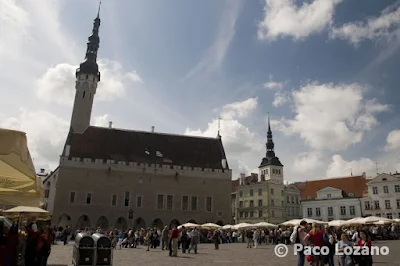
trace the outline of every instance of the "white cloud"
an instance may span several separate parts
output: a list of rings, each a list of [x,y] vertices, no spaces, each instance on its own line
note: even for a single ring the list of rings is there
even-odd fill
[[[111,120],[110,121],[110,116],[107,114],[103,114],[105,115],[95,117],[94,120],[93,126],[94,124],[94,126],[103,127],[108,127]]]
[[[238,120],[240,118],[244,118],[250,115],[257,105],[257,98],[251,98],[241,102],[237,102],[225,105],[221,111],[221,117],[224,113],[227,119],[221,120],[220,131],[230,166],[234,171],[233,177],[235,178],[240,172],[244,172],[248,173],[251,169],[248,164],[254,165],[254,161],[249,160],[253,154],[260,152],[263,147],[262,142],[259,138]],[[203,131],[199,129],[195,130],[188,128],[185,131],[185,135],[212,137],[217,137],[218,127],[218,119],[214,119],[208,124],[207,128]]]
[[[69,127],[69,123],[66,121],[49,112],[41,110],[37,111],[26,110],[22,109],[19,116],[9,118],[0,124],[0,127],[22,131],[27,133],[28,144],[31,154],[34,159],[36,167],[41,166],[47,166],[44,168],[56,167],[66,139]]]
[[[235,34],[236,23],[242,8],[242,4],[243,4],[241,0],[225,0],[226,6],[223,12],[217,33],[217,37],[214,41],[206,51],[203,57],[199,63],[189,71],[185,78],[186,79],[191,77],[195,75],[199,75],[206,74],[213,72],[219,69],[224,60],[229,48],[231,42]]]
[[[283,37],[287,36],[291,37],[295,40],[300,40],[312,34],[321,32],[332,23],[335,8],[342,0],[314,0],[309,3],[304,3],[300,6],[297,5],[295,0],[265,0],[265,15],[263,21],[259,23],[258,32],[259,39],[264,40],[274,40],[281,36]]]
[[[36,96],[41,100],[48,102],[55,102],[59,104],[71,105],[74,99],[75,91],[73,85],[75,82],[75,72],[78,67],[66,63],[62,63],[51,68],[47,69],[46,73],[36,81],[35,88]],[[132,82],[136,82],[144,83],[140,77],[135,71],[131,72],[127,72],[122,68],[121,64],[115,61],[104,59],[99,62],[99,67],[101,74],[101,79],[98,85],[95,101],[110,101],[123,96],[127,85]]]
[[[354,175],[360,175],[364,172],[369,176],[374,176],[376,173],[376,162],[368,158],[360,158],[359,160],[345,161],[341,156],[336,154],[332,158],[332,162],[330,163],[326,172],[326,177],[350,176],[351,172]]]
[[[359,21],[347,23],[340,27],[331,29],[330,36],[333,39],[341,39],[346,40],[357,47],[361,42],[368,40],[379,40],[383,39],[390,40],[391,38],[400,36],[400,8],[398,2],[397,4],[389,7],[382,11],[381,15],[376,17],[372,17],[364,21]]]
[[[250,98],[241,102],[236,102],[224,105],[222,108],[221,114],[221,118],[223,119],[227,119],[229,120],[235,118],[245,118],[257,108],[258,100],[257,98]]]
[[[295,157],[293,166],[295,171],[297,172],[304,173],[309,173],[315,170],[317,167],[321,166],[322,161],[321,160],[321,156],[319,153],[315,152],[304,152],[306,153],[301,153],[299,154]]]
[[[400,149],[400,129],[396,129],[398,130],[394,130],[389,133],[386,139],[387,145],[386,143],[385,150],[389,151],[392,150]]]
[[[371,100],[364,100],[363,94],[366,89],[358,84],[325,84],[311,83],[301,88],[293,93],[293,102],[295,118],[291,120],[282,119],[281,121],[273,121],[274,125],[283,132],[288,135],[297,134],[312,148],[318,150],[328,149],[329,150],[345,150],[352,144],[359,143],[362,139],[364,132],[370,130],[379,123],[374,116],[379,112],[388,111],[389,106],[378,103],[375,99]]]
[[[264,87],[275,91],[274,94],[274,98],[273,103],[272,101],[273,106],[278,107],[284,104],[289,101],[290,101],[290,94],[286,91],[284,89],[284,85],[288,82],[277,82],[272,80],[272,77],[270,77],[270,81],[264,84]]]

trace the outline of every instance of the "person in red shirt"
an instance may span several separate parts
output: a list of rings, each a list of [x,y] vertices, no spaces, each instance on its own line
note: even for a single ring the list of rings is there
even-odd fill
[[[176,226],[174,226],[171,232],[171,243],[170,256],[177,257],[178,249],[178,241],[180,233]]]
[[[367,235],[366,231],[362,230],[360,232],[360,239],[357,244],[359,246],[363,248],[367,247],[369,250],[369,255],[360,255],[358,259],[359,266],[372,266],[373,262],[371,252],[371,245],[372,247],[371,241],[367,239]]]
[[[312,227],[312,228],[306,236],[305,236],[304,240],[306,243],[309,239],[310,241],[312,246],[315,247],[323,247],[324,245],[323,237],[324,231],[321,230],[319,225],[313,222]],[[313,254],[314,262],[313,261],[313,266],[323,266],[324,264],[324,257],[320,254]]]

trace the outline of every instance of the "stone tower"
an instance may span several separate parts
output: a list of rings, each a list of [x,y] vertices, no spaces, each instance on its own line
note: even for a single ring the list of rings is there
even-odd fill
[[[100,80],[100,74],[97,62],[97,55],[100,41],[99,34],[100,20],[99,16],[100,12],[100,5],[96,19],[95,17],[92,33],[88,39],[86,55],[84,60],[76,71],[76,82],[75,87],[76,91],[71,121],[71,130],[75,133],[83,133],[90,125],[93,102],[97,87],[97,84]]]
[[[267,134],[266,153],[266,157],[263,158],[261,163],[259,167],[259,173],[263,180],[270,180],[280,184],[283,184],[283,166],[279,159],[276,155],[274,149],[274,145],[271,128],[270,125],[270,120],[268,116],[268,130]]]

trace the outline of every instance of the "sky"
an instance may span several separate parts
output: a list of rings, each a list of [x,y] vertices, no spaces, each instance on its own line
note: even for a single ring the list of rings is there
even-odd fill
[[[103,0],[101,7],[99,63],[102,78],[95,97],[91,124],[106,127],[111,120],[114,127],[150,131],[153,125],[157,132],[216,137],[220,118],[220,131],[234,180],[241,174],[255,172],[266,152],[265,148],[268,112],[270,115],[276,154],[284,165],[284,177],[286,181],[301,181],[360,174],[364,172],[372,178],[377,173],[400,171],[400,74],[400,2],[368,0],[359,1],[341,0],[253,0],[204,0],[200,1],[174,0],[137,0],[127,1]],[[98,1],[5,0],[0,2],[0,92],[0,126],[25,131],[36,169],[54,170],[58,163],[69,127],[73,104],[75,71],[84,58],[87,40],[97,13]]]

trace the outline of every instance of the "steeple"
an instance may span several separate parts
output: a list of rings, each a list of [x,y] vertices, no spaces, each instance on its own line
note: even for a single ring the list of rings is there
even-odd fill
[[[276,157],[276,155],[274,151],[274,145],[271,127],[270,122],[270,116],[268,112],[268,129],[267,133],[266,152],[266,157],[262,159],[262,161],[260,167],[267,165],[283,166],[278,157]]]
[[[97,59],[97,55],[99,47],[100,42],[99,33],[100,22],[101,22],[100,18],[100,14],[101,0],[99,3],[98,12],[96,17],[94,20],[93,26],[92,33],[88,38],[87,48],[84,61],[82,62],[76,72],[76,76],[80,75],[81,74],[92,74],[97,76],[98,77],[98,81],[100,81],[100,74],[98,68]]]

